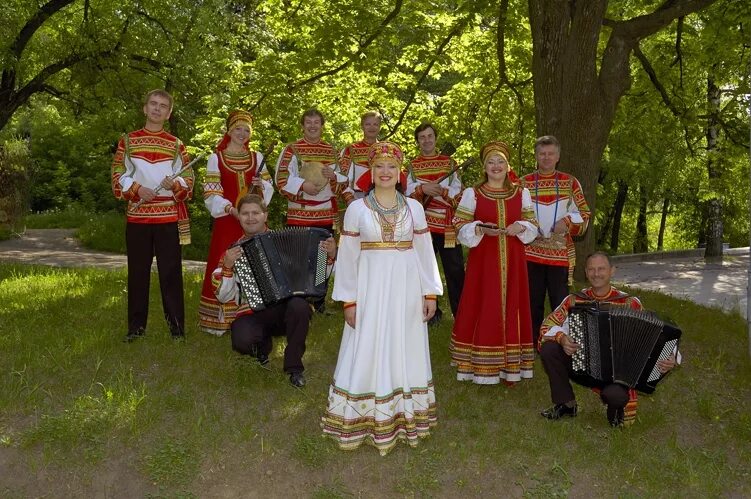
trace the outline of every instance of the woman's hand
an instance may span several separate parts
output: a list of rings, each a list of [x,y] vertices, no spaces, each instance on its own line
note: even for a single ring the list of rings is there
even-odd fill
[[[426,322],[430,320],[434,315],[436,311],[436,307],[437,307],[435,299],[423,298],[423,321]]]
[[[350,326],[351,328],[355,329],[356,321],[356,306],[351,306],[344,309],[344,317],[346,324]]]
[[[475,235],[483,235],[493,237],[497,237],[500,235],[505,233],[505,229],[499,228],[493,224],[479,224],[475,226]]]
[[[515,222],[511,224],[505,229],[506,235],[513,236],[515,236],[525,231],[526,229],[525,227],[517,222]]]

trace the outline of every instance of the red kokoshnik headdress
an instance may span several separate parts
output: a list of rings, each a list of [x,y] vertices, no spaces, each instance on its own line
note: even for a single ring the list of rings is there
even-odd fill
[[[500,154],[509,163],[507,176],[512,184],[520,184],[520,180],[513,170],[510,164],[510,153],[508,145],[506,143],[499,141],[490,141],[481,148],[480,155],[483,168],[486,160],[492,153]]]
[[[226,149],[231,140],[230,133],[234,128],[240,125],[246,125],[252,131],[253,116],[248,112],[243,110],[233,110],[229,115],[226,121],[226,132],[216,148],[216,152],[218,153]],[[244,143],[245,149],[248,149],[249,139]]]
[[[402,169],[403,157],[403,153],[399,146],[391,142],[376,142],[369,148],[368,159],[368,163],[371,168],[360,177],[356,183],[359,189],[365,192],[369,190],[372,183],[372,168],[375,162],[380,159],[384,159],[392,162],[398,166],[400,170],[400,174],[399,181],[402,186],[406,188],[407,180],[406,174]]]

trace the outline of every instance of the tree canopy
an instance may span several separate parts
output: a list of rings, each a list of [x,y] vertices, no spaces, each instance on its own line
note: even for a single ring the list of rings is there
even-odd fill
[[[121,133],[141,125],[141,98],[148,89],[162,87],[174,94],[177,103],[169,127],[195,150],[214,147],[228,111],[241,106],[254,113],[254,145],[276,139],[284,142],[298,138],[300,112],[314,105],[327,115],[325,138],[340,148],[359,137],[359,115],[373,108],[384,114],[383,137],[404,145],[408,155],[417,151],[411,133],[423,119],[435,122],[442,141],[455,144],[459,160],[475,154],[487,139],[504,139],[513,149],[511,166],[523,174],[534,169],[532,145],[537,135],[554,134],[562,141],[562,169],[577,175],[597,216],[581,247],[624,251],[704,244],[719,216],[723,238],[737,245],[747,242],[748,211],[748,29],[751,7],[729,0],[668,0],[663,2],[483,1],[408,0],[357,2],[350,0],[311,1],[269,0],[50,0],[41,3],[11,0],[0,5],[0,19],[6,28],[0,36],[0,140],[27,137],[32,156],[32,208],[62,207],[74,201],[99,210],[116,207],[106,180],[112,145]],[[478,180],[479,170],[464,173],[465,185]]]

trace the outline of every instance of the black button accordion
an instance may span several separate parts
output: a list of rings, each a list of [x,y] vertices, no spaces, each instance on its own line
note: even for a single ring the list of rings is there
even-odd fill
[[[245,301],[252,310],[257,312],[294,296],[316,298],[325,297],[328,286],[327,263],[327,253],[320,247],[320,243],[331,236],[330,232],[322,228],[291,227],[276,231],[271,231],[254,236],[238,244],[243,249],[243,256],[237,260],[234,267],[240,286],[241,300]]]
[[[661,320],[652,312],[632,309],[628,307],[602,305],[598,307],[587,306],[573,306],[569,311],[569,337],[581,347],[572,356],[573,380],[585,386],[594,387],[615,383],[630,387],[646,393],[653,393],[657,384],[664,376],[659,370],[656,364],[658,360],[667,360],[676,351],[682,331],[675,326]]]

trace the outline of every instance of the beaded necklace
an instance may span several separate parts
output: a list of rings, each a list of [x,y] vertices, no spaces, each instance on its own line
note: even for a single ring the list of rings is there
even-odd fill
[[[383,207],[378,201],[375,195],[375,190],[371,190],[364,198],[365,204],[370,210],[376,224],[380,226],[381,230],[381,242],[395,242],[395,248],[402,239],[395,239],[398,233],[400,238],[405,231],[403,229],[408,218],[411,217],[411,213],[406,204],[406,199],[402,194],[397,192],[395,205],[389,208]]]

